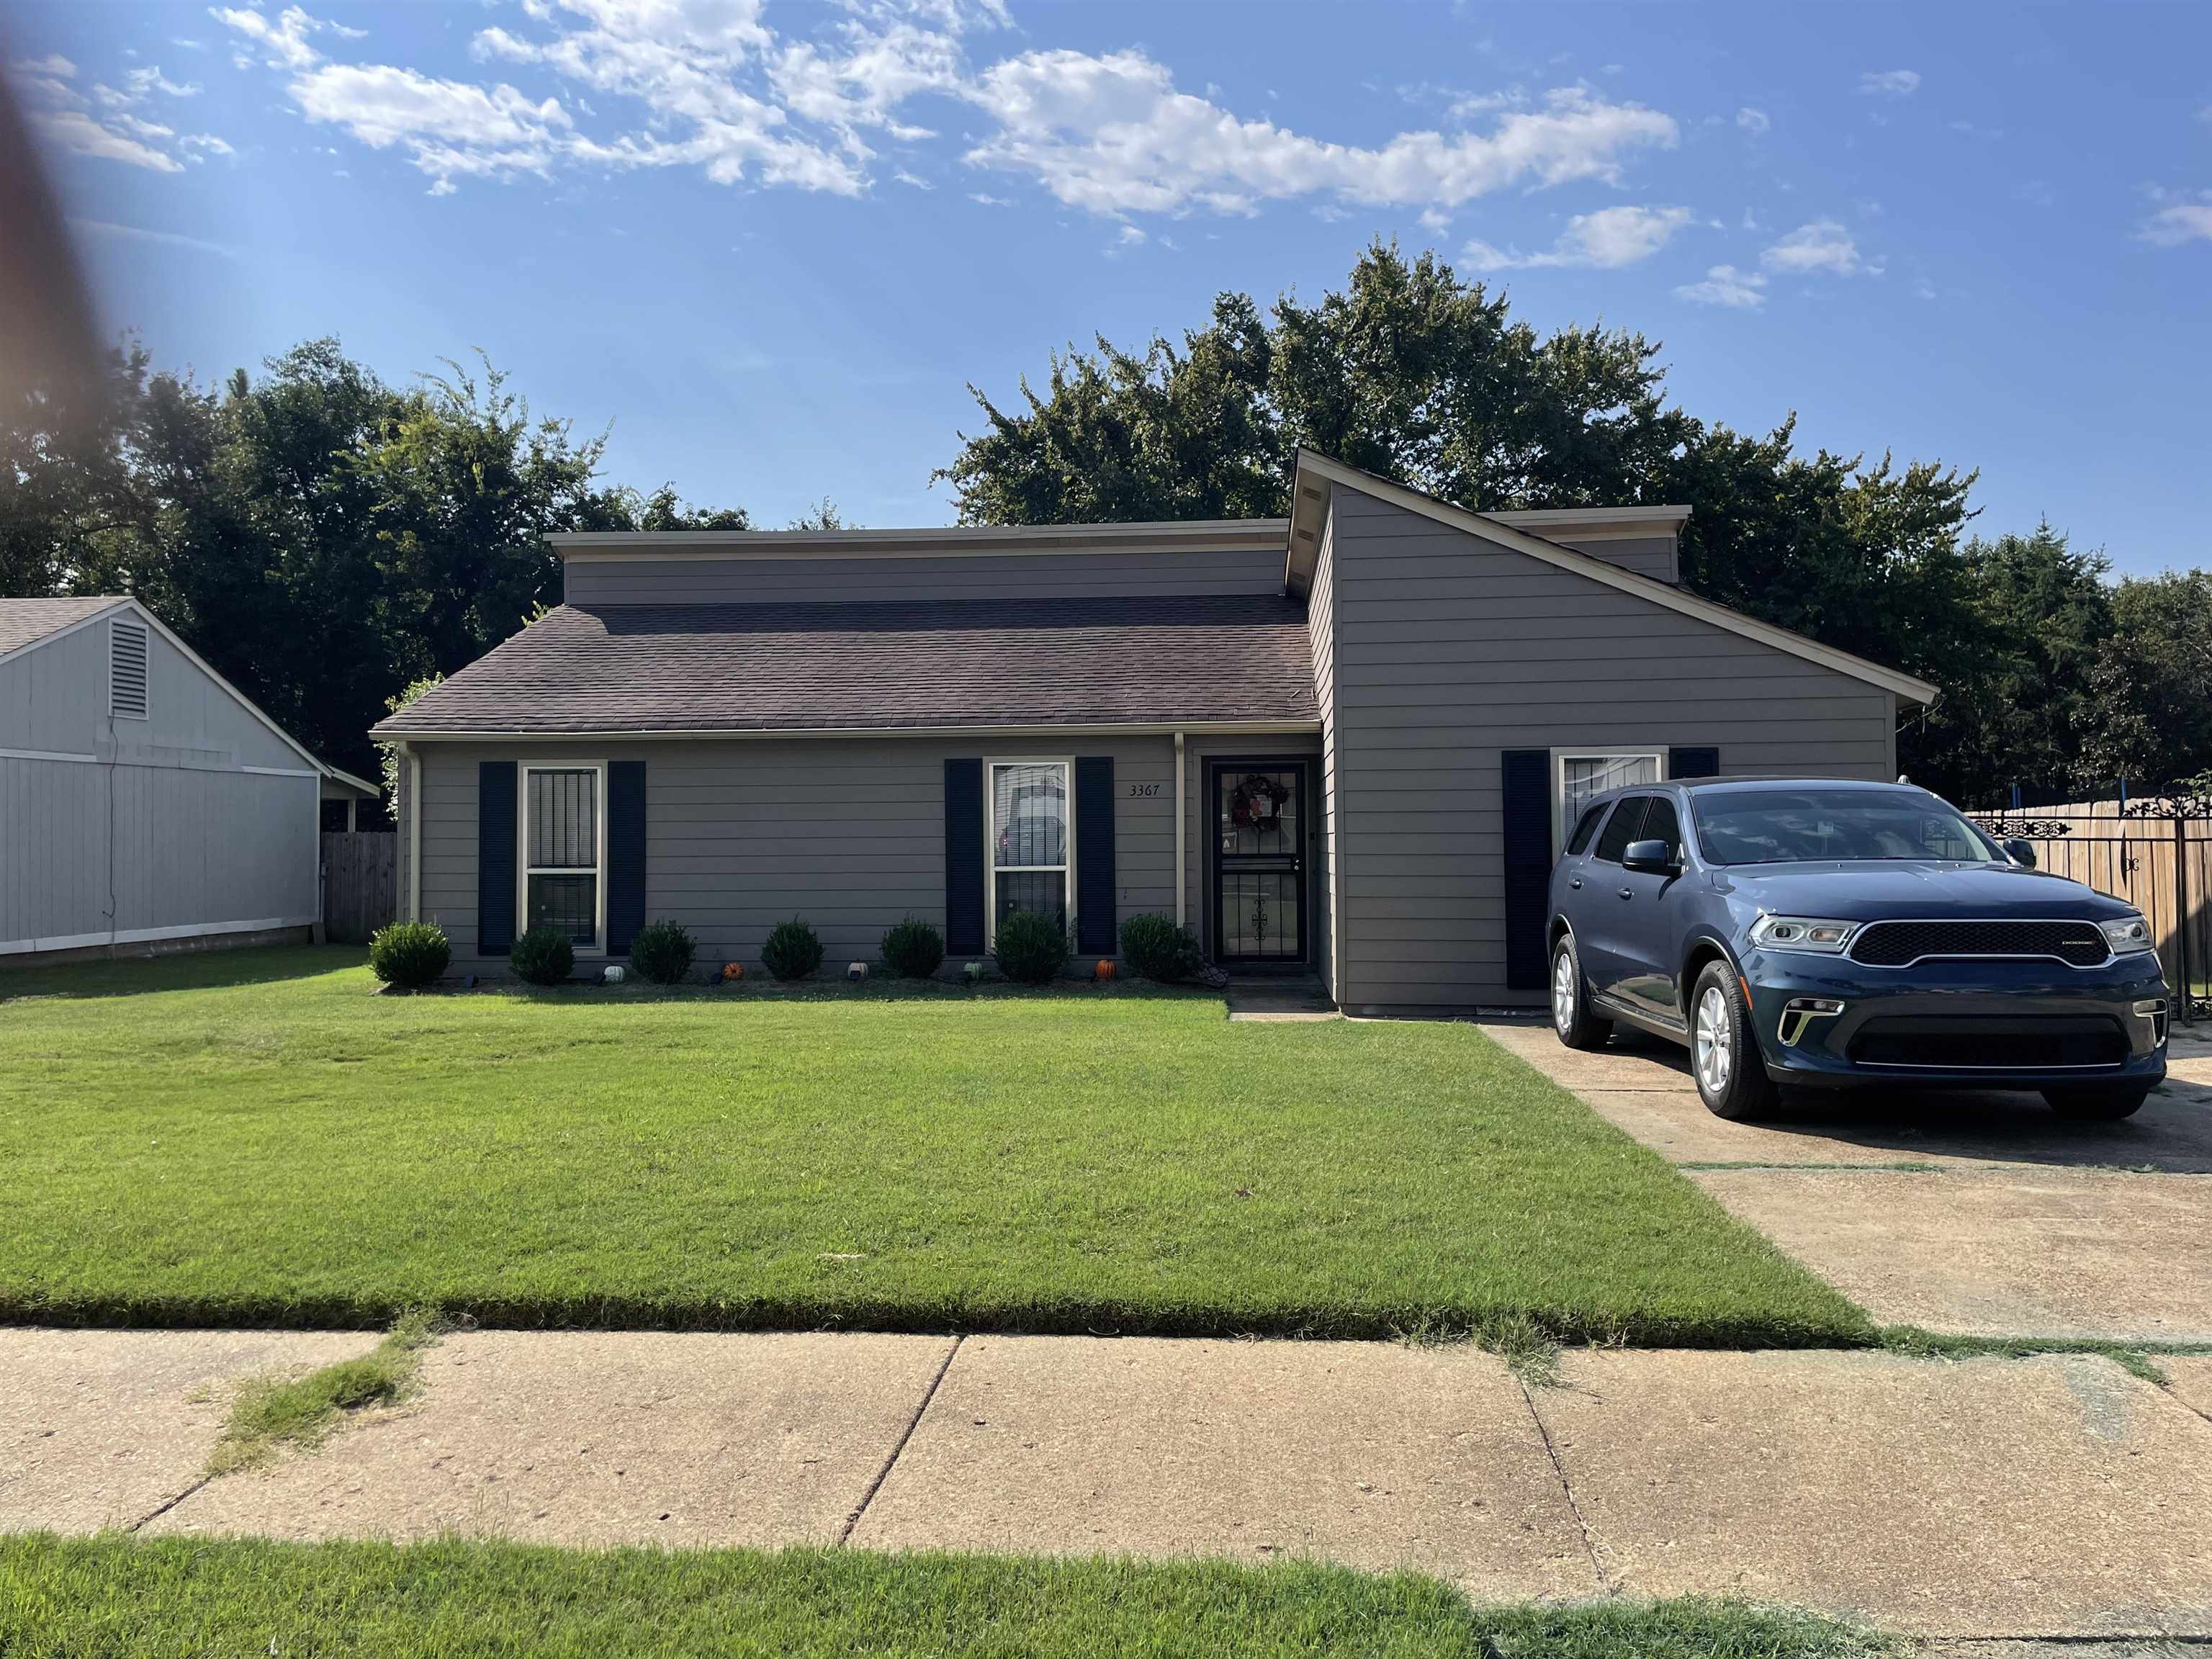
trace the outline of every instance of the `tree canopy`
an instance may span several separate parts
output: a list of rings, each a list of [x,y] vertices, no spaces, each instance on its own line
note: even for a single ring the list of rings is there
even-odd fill
[[[1474,510],[1647,503],[1691,506],[1681,543],[1684,586],[1720,603],[1929,680],[1945,690],[1935,710],[1906,720],[1899,756],[1914,778],[1971,797],[2020,779],[2106,783],[2122,771],[2163,778],[2212,765],[2212,676],[2184,691],[2184,669],[2209,637],[2186,620],[2191,577],[2112,584],[2102,555],[2073,553],[2056,531],[1971,540],[1972,471],[1796,449],[1794,416],[1761,436],[1694,417],[1668,400],[1659,344],[1628,330],[1573,326],[1541,337],[1480,283],[1465,282],[1431,252],[1410,258],[1380,240],[1362,254],[1342,289],[1310,306],[1286,294],[1265,313],[1248,295],[1221,294],[1206,325],[1129,350],[1099,337],[1093,350],[1057,354],[1011,406],[970,386],[985,420],[937,476],[951,483],[963,523],[1012,524],[1285,514],[1293,457],[1301,445]],[[2160,719],[2139,705],[2145,695],[2194,698],[2190,718]]]
[[[154,369],[137,344],[114,352],[94,408],[69,408],[35,392],[0,427],[0,593],[133,592],[307,746],[337,765],[366,775],[374,763],[367,732],[401,688],[458,670],[514,633],[532,613],[560,598],[559,563],[544,538],[570,529],[750,528],[743,510],[694,510],[668,485],[647,495],[601,482],[605,434],[579,439],[569,422],[538,416],[488,363],[392,387],[324,338],[269,361],[258,378],[240,369],[216,388]]]

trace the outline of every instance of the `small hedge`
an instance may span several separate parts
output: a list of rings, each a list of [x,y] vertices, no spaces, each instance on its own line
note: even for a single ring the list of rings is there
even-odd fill
[[[451,946],[441,927],[425,922],[398,922],[381,929],[372,937],[369,962],[375,976],[384,983],[410,989],[424,988],[438,980],[451,962]]]
[[[1120,929],[1121,952],[1132,971],[1146,978],[1165,983],[1179,983],[1196,977],[1205,967],[1204,953],[1194,932],[1164,915],[1148,914],[1131,916]]]
[[[696,953],[696,941],[688,931],[672,920],[659,920],[641,929],[632,942],[629,962],[635,970],[652,981],[663,985],[680,982],[690,972]]]
[[[943,937],[934,927],[910,915],[886,932],[882,939],[881,954],[886,966],[893,975],[908,978],[927,978],[933,976],[943,962],[946,951]]]
[[[763,947],[763,963],[778,981],[802,980],[820,967],[824,950],[813,929],[801,919],[796,917],[780,923],[770,932]]]
[[[514,944],[510,963],[516,975],[531,983],[544,986],[561,984],[569,978],[574,964],[574,946],[567,933],[556,927],[541,926],[525,932]]]
[[[1001,973],[1010,980],[1038,985],[1053,980],[1064,970],[1072,957],[1071,945],[1059,916],[1016,910],[998,923],[992,954]]]

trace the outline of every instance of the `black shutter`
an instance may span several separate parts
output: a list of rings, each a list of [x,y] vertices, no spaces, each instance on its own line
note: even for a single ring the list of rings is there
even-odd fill
[[[949,759],[945,762],[945,939],[948,954],[974,956],[981,953],[984,939],[984,839],[981,762],[978,759]]]
[[[1512,750],[1501,753],[1505,927],[1505,983],[1510,989],[1540,989],[1547,984],[1546,928],[1552,855],[1551,760],[1547,750]]]
[[[1718,747],[1674,747],[1668,750],[1668,779],[1691,779],[1717,777],[1721,774]]]
[[[1111,956],[1117,948],[1116,874],[1115,871],[1114,763],[1111,757],[1078,757],[1074,763],[1075,825],[1077,853],[1076,884],[1079,951]]]
[[[646,921],[647,838],[645,762],[613,762],[607,768],[607,948],[610,955],[627,956]]]
[[[478,768],[478,829],[477,953],[486,957],[510,954],[516,933],[517,766],[512,762],[481,762]]]

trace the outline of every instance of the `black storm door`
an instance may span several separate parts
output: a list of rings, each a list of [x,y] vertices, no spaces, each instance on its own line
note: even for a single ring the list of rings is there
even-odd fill
[[[1225,964],[1300,963],[1307,958],[1306,895],[1307,767],[1301,762],[1214,763],[1208,791],[1212,823],[1214,954]]]

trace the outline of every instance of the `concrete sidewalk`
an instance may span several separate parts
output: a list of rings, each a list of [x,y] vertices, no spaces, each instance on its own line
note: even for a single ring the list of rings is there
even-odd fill
[[[321,1364],[369,1347],[372,1336],[0,1331],[0,1530],[135,1526],[143,1532],[418,1538],[448,1531],[572,1544],[815,1545],[1272,1559],[1297,1554],[1440,1574],[1481,1600],[1706,1593],[1805,1605],[1929,1636],[2033,1638],[2212,1637],[2212,1360],[2174,1361],[2165,1389],[2093,1356],[1944,1364],[1869,1353],[1570,1352],[1559,1389],[1528,1389],[1479,1351],[1361,1344],[981,1337],[474,1333],[449,1336],[428,1352],[421,1392],[405,1405],[354,1419],[318,1451],[205,1484],[198,1479],[232,1389],[265,1367]]]

